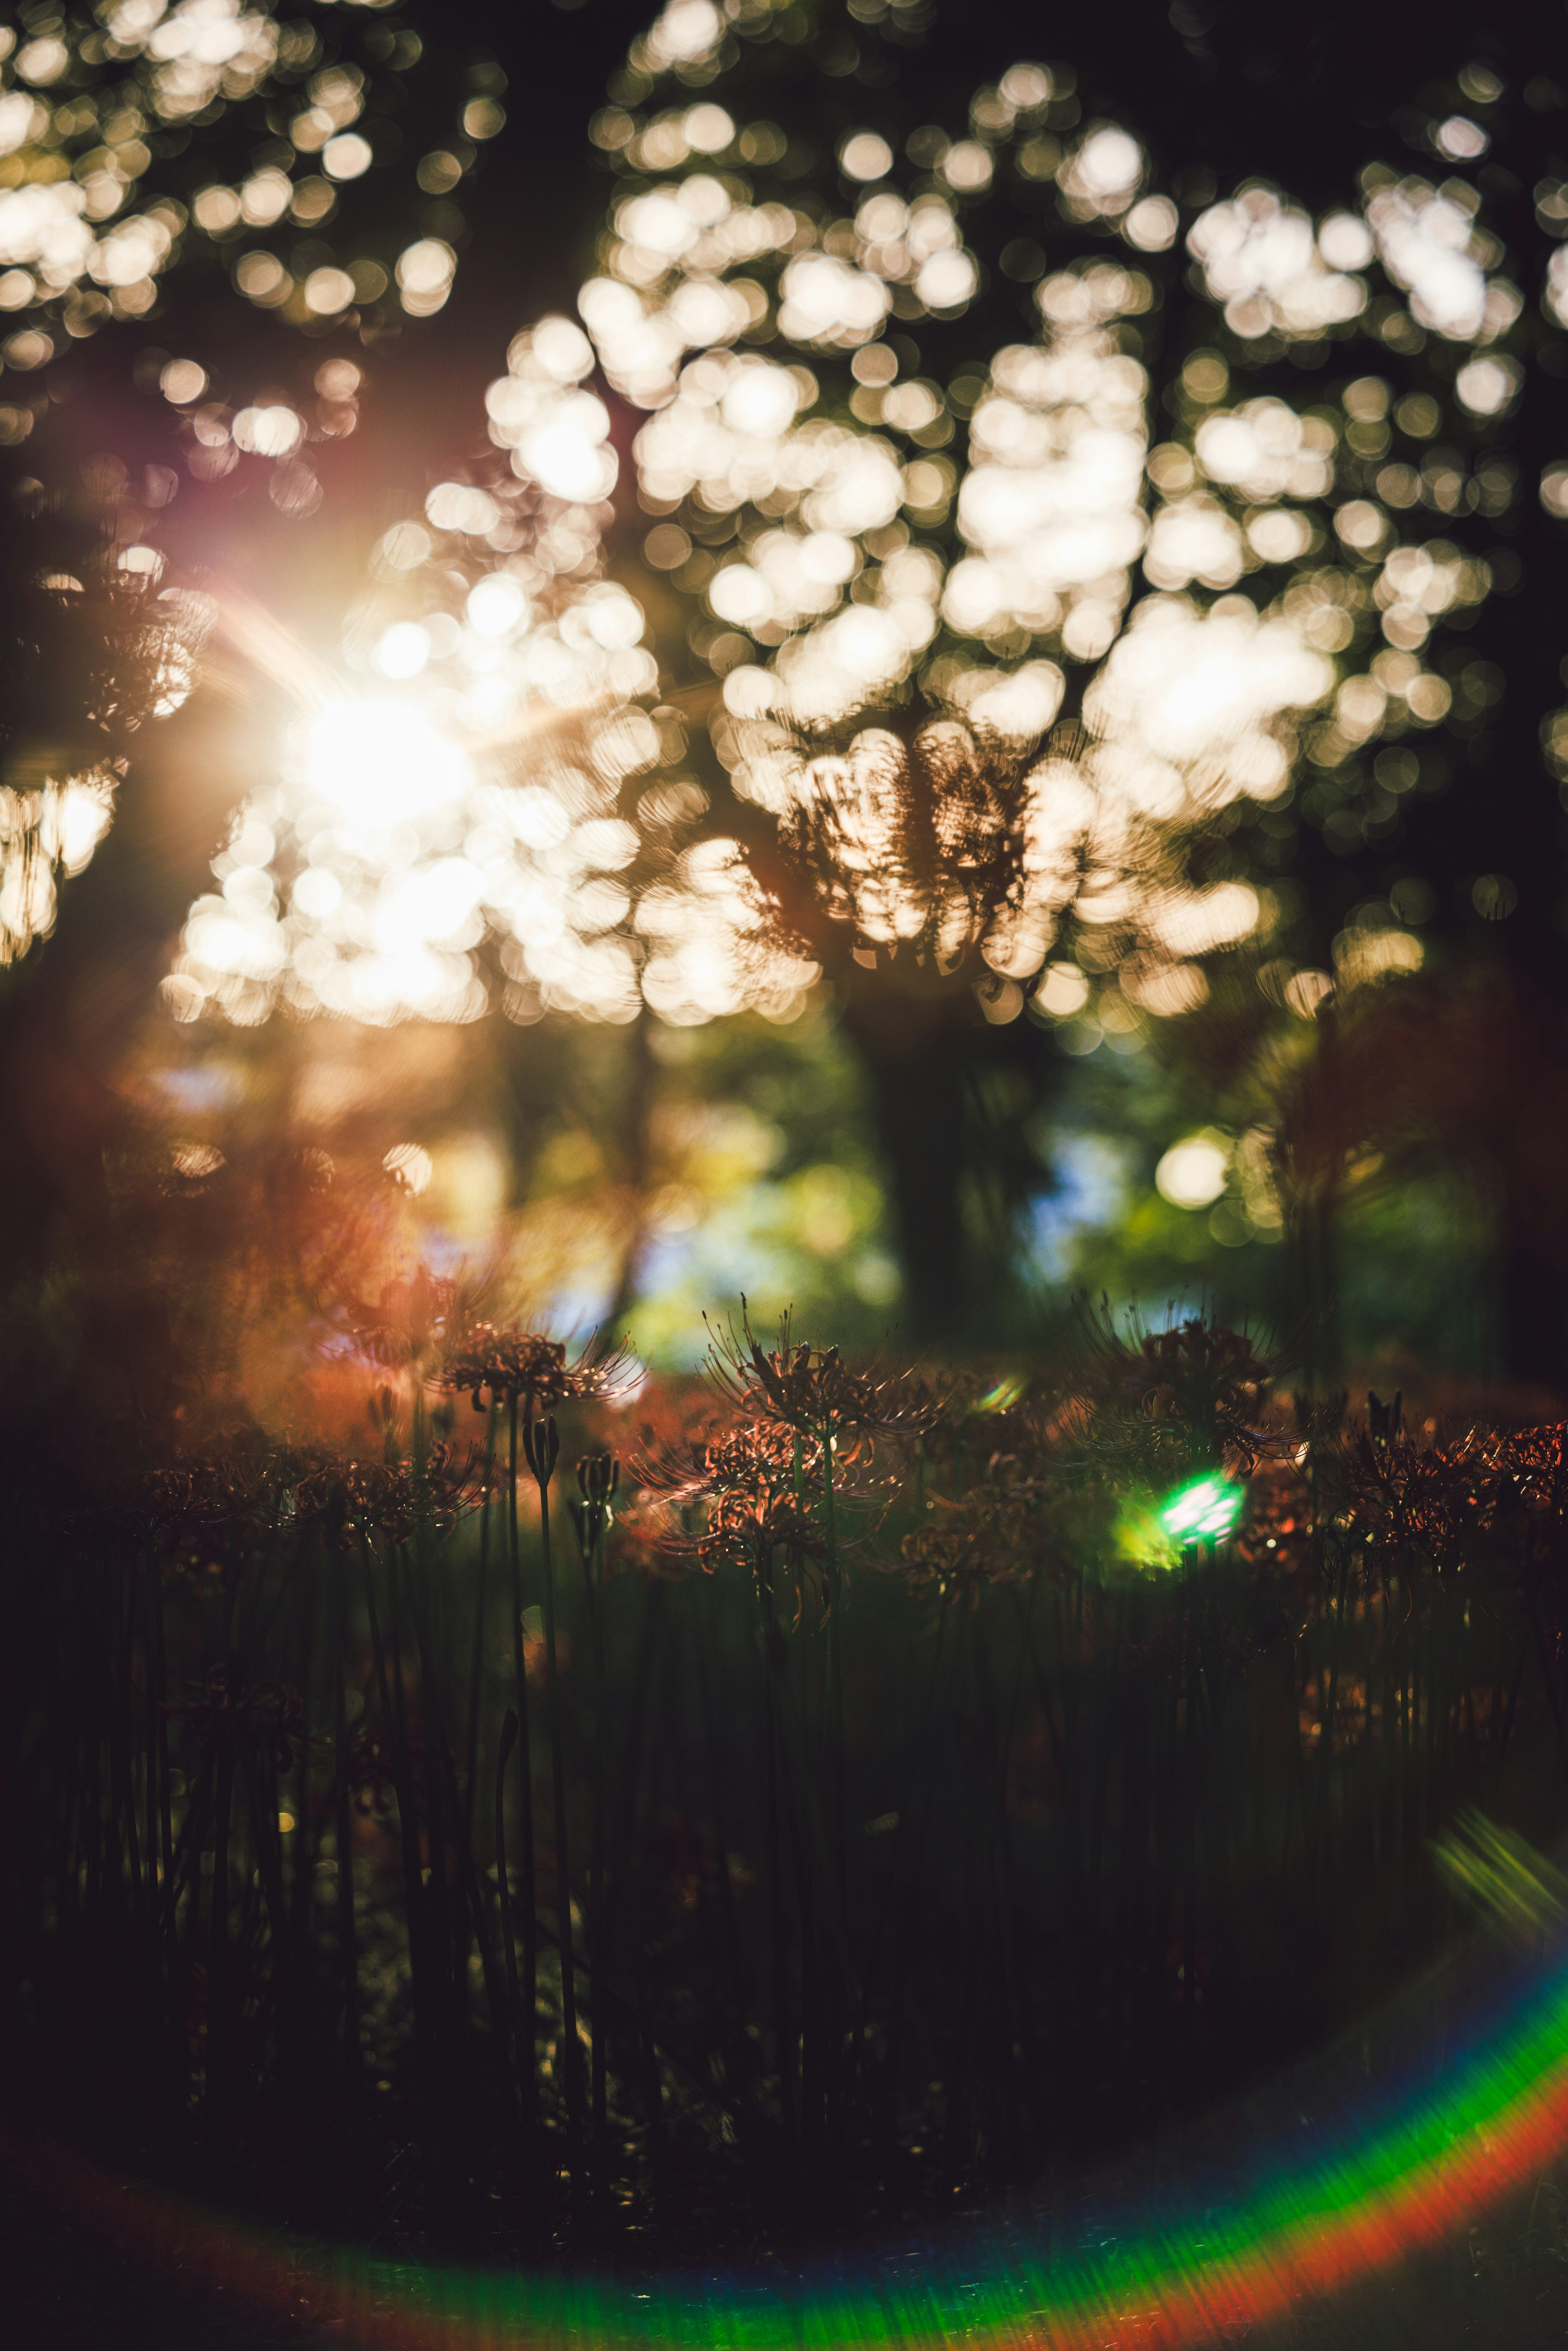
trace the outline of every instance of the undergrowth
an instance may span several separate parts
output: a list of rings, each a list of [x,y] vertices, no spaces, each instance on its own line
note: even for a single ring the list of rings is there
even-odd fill
[[[12,2100],[218,2198],[365,2241],[616,2262],[779,2256],[959,2208],[1121,2151],[1323,2039],[1436,1949],[1450,1918],[1431,1843],[1467,1805],[1546,1838],[1564,1812],[1564,1427],[1404,1423],[1398,1405],[1295,1396],[1249,1337],[1197,1318],[1149,1332],[1086,1313],[1051,1351],[984,1372],[852,1364],[786,1330],[764,1343],[745,1318],[715,1336],[706,1381],[649,1383],[627,1356],[571,1355],[544,1332],[474,1322],[455,1291],[423,1275],[357,1318],[315,1425],[263,1427],[223,1394],[86,1435],[70,1416],[9,1449],[0,1610]]]

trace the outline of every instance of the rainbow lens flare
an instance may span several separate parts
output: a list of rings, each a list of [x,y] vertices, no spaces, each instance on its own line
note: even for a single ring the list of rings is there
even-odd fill
[[[1362,2093],[1308,2122],[1297,2092],[1268,2147],[1244,2127],[1228,2138],[1223,2171],[1184,2162],[1180,2194],[1110,2199],[1075,2224],[1022,2217],[911,2252],[905,2246],[789,2277],[680,2276],[636,2291],[626,2284],[413,2267],[347,2252],[306,2252],[69,2155],[0,2141],[0,2159],[16,2179],[164,2270],[286,2314],[335,2321],[340,2339],[386,2351],[504,2351],[504,2346],[615,2346],[615,2351],[800,2351],[856,2346],[935,2346],[959,2338],[986,2351],[1179,2350],[1284,2314],[1305,2295],[1335,2292],[1433,2243],[1531,2179],[1568,2144],[1568,1956],[1559,1944],[1550,1975],[1493,1999],[1490,2028],[1447,2045],[1439,2080],[1428,2054],[1367,2100]]]
[[[1241,1513],[1244,1498],[1241,1488],[1217,1473],[1193,1480],[1171,1495],[1160,1507],[1158,1519],[1167,1533],[1177,1544],[1222,1540],[1230,1533]]]

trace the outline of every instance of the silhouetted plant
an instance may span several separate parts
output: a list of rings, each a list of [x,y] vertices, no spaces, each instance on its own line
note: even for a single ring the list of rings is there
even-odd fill
[[[786,1331],[768,1347],[744,1320],[716,1348],[711,1383],[632,1394],[625,1359],[578,1359],[540,1332],[449,1333],[449,1302],[415,1280],[377,1319],[361,1444],[229,1423],[222,1436],[72,1484],[67,1437],[7,1462],[5,1799],[20,1827],[6,1911],[11,1956],[36,1992],[54,2085],[111,2082],[238,2180],[282,2110],[317,2113],[321,2144],[372,2109],[411,2155],[398,2208],[437,2228],[493,2184],[507,2232],[538,2253],[700,2202],[736,2245],[937,2200],[1190,2105],[1305,2039],[1432,1943],[1446,1916],[1427,1844],[1456,1807],[1485,1801],[1551,1825],[1568,1786],[1563,1663],[1567,1474],[1561,1427],[1445,1426],[1391,1404],[1281,1405],[1274,1357],[1203,1317],[1130,1332],[1094,1316],[1055,1357],[939,1375],[852,1364]],[[566,1417],[581,1432],[570,1511],[581,1575],[556,1577],[551,1505]],[[1231,1532],[1192,1541],[1166,1521],[1196,1476],[1240,1506]],[[482,1443],[444,1433],[444,1387],[480,1397]],[[1355,1952],[1356,1980],[1325,1980],[1325,1959]]]

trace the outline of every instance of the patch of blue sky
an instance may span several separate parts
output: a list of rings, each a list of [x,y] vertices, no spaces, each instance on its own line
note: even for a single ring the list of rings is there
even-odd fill
[[[1051,1153],[1052,1188],[1035,1196],[1027,1211],[1025,1247],[1030,1270],[1048,1282],[1061,1282],[1071,1276],[1074,1245],[1082,1235],[1110,1227],[1124,1211],[1132,1179],[1129,1147],[1108,1135],[1094,1133],[1065,1134],[1056,1141]]]
[[[694,1229],[659,1237],[650,1245],[639,1271],[639,1310],[632,1323],[651,1331],[653,1357],[665,1370],[690,1370],[701,1364],[708,1342],[703,1311],[723,1322],[746,1297],[758,1328],[768,1328],[785,1309],[841,1284],[863,1302],[883,1302],[896,1287],[896,1272],[876,1248],[852,1245],[824,1259],[802,1244],[796,1228],[800,1206],[786,1186],[764,1182],[739,1186],[730,1197],[710,1207]]]
[[[641,1301],[666,1315],[686,1332],[685,1339],[657,1351],[669,1369],[694,1369],[702,1363],[709,1342],[699,1311],[704,1303],[723,1317],[744,1295],[769,1300],[781,1288],[788,1299],[792,1252],[779,1248],[776,1236],[768,1231],[767,1207],[773,1205],[756,1196],[772,1186],[747,1187],[735,1200],[711,1210],[695,1230],[659,1238],[648,1248],[638,1281]]]
[[[569,1281],[550,1298],[540,1325],[555,1337],[580,1343],[595,1332],[603,1332],[605,1315],[612,1301],[603,1285],[589,1278]],[[604,1333],[612,1339],[620,1333]]]
[[[431,1271],[443,1278],[456,1280],[472,1270],[474,1251],[444,1228],[431,1226],[424,1229],[423,1253],[423,1260]]]
[[[236,1099],[242,1088],[236,1073],[229,1068],[206,1062],[162,1070],[156,1073],[155,1082],[175,1107],[188,1113],[217,1111],[228,1106]]]

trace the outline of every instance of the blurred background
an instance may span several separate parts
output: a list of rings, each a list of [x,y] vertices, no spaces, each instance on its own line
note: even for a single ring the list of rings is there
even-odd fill
[[[67,1393],[98,1339],[235,1261],[372,1232],[382,1271],[465,1270],[562,1328],[623,1327],[655,1364],[688,1364],[737,1295],[845,1344],[1008,1351],[1084,1287],[1153,1309],[1199,1299],[1282,1332],[1317,1372],[1560,1388],[1568,1377],[1568,1006],[1562,779],[1568,777],[1568,98],[1524,13],[1468,7],[1259,16],[1225,0],[1067,15],[904,0],[584,0],[574,8],[35,0],[0,31],[0,455],[4,462],[0,974],[5,1354],[31,1399]]]
[[[1535,8],[1141,0],[1090,12],[988,0],[28,0],[0,13],[0,1439],[8,1471],[5,2029],[42,2132],[81,2119],[110,2160],[372,2244],[684,2250],[701,2262],[956,2210],[1197,2114],[1357,2022],[1358,2095],[1374,2077],[1361,2018],[1448,1943],[1458,1896],[1432,1858],[1458,1806],[1486,1804],[1542,1933],[1561,1889],[1525,1863],[1562,1825],[1562,1405],[1568,1366],[1568,57]],[[1441,2256],[1444,2324],[1506,2278],[1487,2335],[1558,2304],[1568,2189],[1543,2171],[1522,2214]]]

